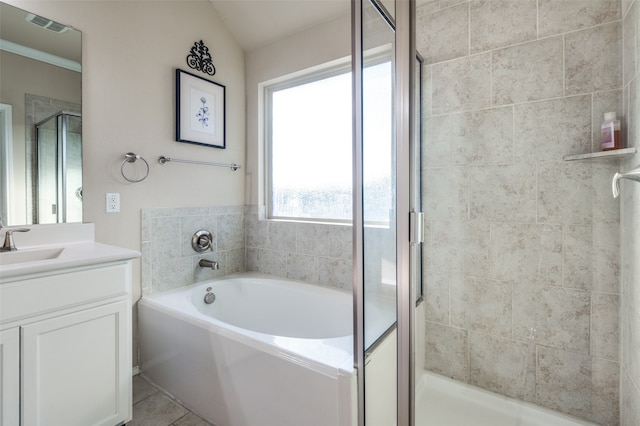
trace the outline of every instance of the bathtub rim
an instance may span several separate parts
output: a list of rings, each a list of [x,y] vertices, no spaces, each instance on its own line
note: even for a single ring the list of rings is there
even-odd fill
[[[310,339],[270,335],[251,330],[238,327],[202,313],[191,302],[192,290],[232,278],[255,278],[282,281],[323,291],[335,291],[341,293],[349,293],[346,290],[318,285],[296,280],[261,273],[247,272],[230,274],[225,276],[195,283],[191,285],[143,296],[138,301],[138,315],[140,316],[140,309],[154,309],[179,320],[187,322],[254,348],[285,359],[320,373],[333,377],[356,374],[353,364],[353,334],[339,337],[319,339]],[[140,336],[142,332],[139,319],[138,324]],[[171,297],[178,294],[178,300]],[[170,304],[169,298],[174,302]]]

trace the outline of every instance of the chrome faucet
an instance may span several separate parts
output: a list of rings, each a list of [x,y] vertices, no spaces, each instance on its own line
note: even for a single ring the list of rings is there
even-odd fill
[[[619,181],[621,179],[627,179],[636,181],[640,183],[640,167],[637,167],[632,170],[628,172],[624,173],[615,173],[612,183],[612,187],[613,197],[616,198],[618,197],[620,192]]]
[[[28,228],[16,228],[14,229],[8,229],[5,234],[4,245],[0,248],[0,252],[15,251],[17,250],[13,238],[13,232],[27,232],[31,230]],[[1,229],[1,223],[0,226]]]
[[[209,260],[207,259],[200,259],[199,262],[199,266],[203,268],[209,268],[213,270],[218,270],[219,266],[218,262]]]

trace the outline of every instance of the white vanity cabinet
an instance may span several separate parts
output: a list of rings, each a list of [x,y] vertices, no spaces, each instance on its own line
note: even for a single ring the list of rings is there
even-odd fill
[[[0,357],[2,388],[0,395],[1,426],[113,426],[125,423],[132,418],[131,333],[131,296],[132,264],[131,259],[13,277],[0,280]]]
[[[0,425],[19,425],[19,396],[20,386],[19,363],[20,352],[19,341],[19,328],[15,327],[0,332],[0,380],[1,384],[0,393]]]

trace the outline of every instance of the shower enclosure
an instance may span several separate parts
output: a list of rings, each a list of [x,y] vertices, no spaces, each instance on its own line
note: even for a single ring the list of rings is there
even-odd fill
[[[33,197],[34,203],[33,216],[33,223],[46,224],[82,221],[82,145],[81,116],[75,113],[67,112],[59,112],[35,124],[36,132],[33,173]]]
[[[361,329],[356,330],[356,365],[360,373],[359,391],[361,423],[410,425],[456,424],[454,418],[441,417],[433,424],[434,405],[415,398],[421,383],[431,377],[460,385],[465,389],[480,389],[557,412],[560,424],[621,424],[620,393],[638,394],[634,379],[635,305],[625,304],[619,281],[625,281],[620,249],[620,205],[611,195],[611,178],[621,168],[620,156],[572,161],[571,155],[601,151],[599,126],[605,112],[616,111],[628,127],[629,146],[633,145],[638,98],[635,84],[638,2],[534,0],[383,2],[364,0],[354,4],[354,61],[356,111],[355,136],[354,294]],[[389,206],[385,218],[373,216],[371,205]],[[621,370],[621,341],[631,360]],[[382,186],[375,172],[383,170],[390,175]],[[621,164],[628,169],[638,162],[634,157]],[[386,110],[377,104],[388,98]],[[419,303],[421,284],[424,289],[423,302]]]

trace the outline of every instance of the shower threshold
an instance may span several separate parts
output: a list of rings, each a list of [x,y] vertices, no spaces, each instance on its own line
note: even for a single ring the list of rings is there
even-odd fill
[[[418,379],[416,394],[416,426],[516,426],[596,426],[596,424],[584,421],[541,407],[504,396],[478,388],[431,373],[426,372]]]

